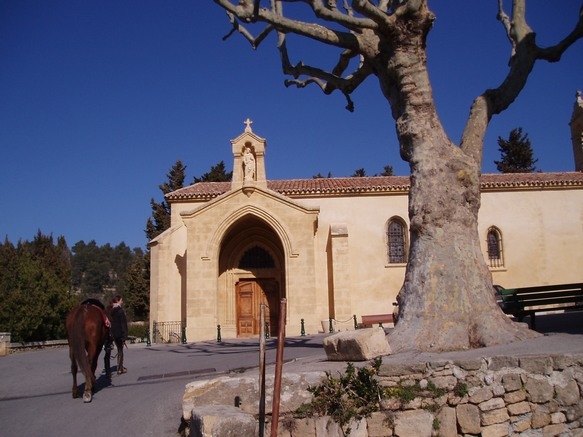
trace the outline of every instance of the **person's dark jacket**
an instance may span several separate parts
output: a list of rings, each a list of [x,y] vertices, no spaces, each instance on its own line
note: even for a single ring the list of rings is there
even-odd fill
[[[124,340],[127,339],[128,333],[128,329],[126,315],[124,310],[119,306],[117,306],[112,309],[111,314],[111,335],[115,340],[120,339]]]

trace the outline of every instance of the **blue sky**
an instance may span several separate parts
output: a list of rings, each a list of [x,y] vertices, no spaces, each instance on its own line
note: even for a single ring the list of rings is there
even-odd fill
[[[353,114],[345,110],[343,95],[324,96],[315,86],[304,89],[285,88],[274,37],[270,37],[255,52],[238,34],[223,42],[222,37],[231,29],[223,11],[210,0],[3,0],[0,4],[0,236],[14,242],[32,239],[38,230],[56,237],[64,235],[70,247],[80,240],[145,247],[145,222],[151,214],[150,199],[162,200],[159,187],[178,158],[187,166],[187,184],[222,160],[232,170],[231,140],[243,132],[245,118],[253,119],[253,132],[267,139],[266,168],[268,179],[310,178],[317,173],[348,176],[361,167],[370,175],[381,172],[385,165],[393,165],[396,174],[408,175],[408,166],[400,159],[393,120],[374,76],[352,95],[357,109]],[[429,2],[437,17],[428,41],[428,61],[438,112],[451,138],[458,142],[472,100],[485,89],[497,86],[505,75],[510,47],[499,22],[495,20],[497,0]],[[574,169],[569,125],[576,90],[583,89],[583,41],[578,41],[557,64],[538,63],[523,93],[509,110],[493,119],[486,136],[483,172],[497,172],[493,161],[499,159],[497,137],[507,138],[511,128],[520,127],[528,134],[542,171],[570,171]],[[541,46],[552,45],[573,28],[580,5],[579,0],[564,0],[550,8],[548,0],[530,0],[527,16]],[[290,55],[294,63],[301,59],[328,68],[335,62],[336,50],[290,39]]]

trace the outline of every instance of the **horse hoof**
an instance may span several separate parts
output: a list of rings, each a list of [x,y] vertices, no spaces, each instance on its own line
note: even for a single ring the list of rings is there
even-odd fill
[[[84,393],[83,398],[84,403],[90,403],[92,401],[92,397],[91,393]]]

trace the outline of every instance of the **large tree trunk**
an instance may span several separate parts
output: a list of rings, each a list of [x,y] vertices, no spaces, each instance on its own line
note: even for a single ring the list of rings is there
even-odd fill
[[[429,143],[419,148],[415,155],[432,155],[415,159],[411,166],[412,172],[409,212],[410,216],[410,252],[404,285],[399,295],[399,320],[390,337],[390,344],[394,351],[412,350],[433,351],[457,350],[502,344],[533,337],[539,334],[509,320],[498,307],[495,300],[491,276],[481,250],[477,224],[477,216],[480,202],[479,181],[479,172],[467,157],[463,155],[459,148],[438,137],[428,139]]]
[[[540,335],[508,319],[496,304],[491,276],[481,250],[477,222],[480,203],[480,175],[481,155],[465,153],[447,137],[436,112],[425,62],[425,33],[431,16],[421,14],[416,26],[403,27],[399,38],[385,42],[393,44],[390,59],[377,58],[377,74],[384,93],[390,103],[400,142],[402,158],[409,162],[411,171],[411,188],[409,202],[410,234],[410,251],[404,284],[399,294],[399,321],[389,338],[393,351],[413,350],[430,351],[460,350],[507,343]]]

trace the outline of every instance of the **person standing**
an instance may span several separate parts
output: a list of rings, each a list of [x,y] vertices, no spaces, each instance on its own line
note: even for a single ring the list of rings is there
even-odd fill
[[[124,352],[123,348],[128,335],[128,328],[126,315],[124,309],[122,308],[123,304],[123,299],[121,295],[117,295],[112,300],[112,306],[110,315],[111,319],[111,336],[116,347],[117,351],[117,375],[122,374],[127,372],[127,370],[124,366]],[[107,346],[106,347],[106,356],[108,355]],[[111,350],[111,344],[110,342],[109,350]]]

